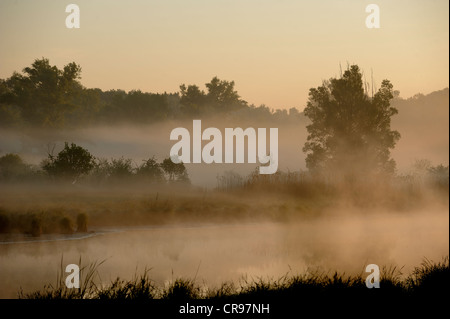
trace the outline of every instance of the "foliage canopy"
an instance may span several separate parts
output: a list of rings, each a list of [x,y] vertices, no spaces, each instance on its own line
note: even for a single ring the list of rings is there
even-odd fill
[[[395,168],[395,162],[390,157],[390,150],[393,149],[400,136],[398,132],[390,129],[391,117],[397,113],[396,109],[390,106],[390,101],[393,97],[393,85],[387,80],[383,80],[380,88],[371,98],[365,88],[360,70],[357,65],[351,65],[340,78],[332,78],[316,88],[310,88],[308,104],[303,113],[312,121],[307,127],[308,137],[303,149],[307,154],[306,163],[308,168],[312,171],[344,176],[364,176],[368,173],[392,173]]]

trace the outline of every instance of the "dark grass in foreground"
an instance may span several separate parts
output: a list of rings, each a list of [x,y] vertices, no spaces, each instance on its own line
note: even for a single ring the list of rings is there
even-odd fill
[[[195,279],[176,279],[166,286],[157,285],[148,275],[148,270],[128,282],[119,278],[105,286],[95,283],[95,275],[100,264],[95,263],[81,269],[80,289],[67,289],[60,275],[57,287],[45,286],[43,290],[28,293],[20,292],[19,299],[43,299],[47,300],[64,299],[86,299],[143,301],[156,299],[177,302],[200,300],[227,301],[240,302],[248,300],[266,300],[287,302],[301,299],[303,303],[320,298],[330,298],[343,300],[364,302],[376,298],[380,300],[399,301],[414,298],[432,298],[436,301],[443,299],[446,294],[441,294],[448,287],[450,276],[448,255],[439,262],[433,262],[426,259],[407,276],[402,278],[400,270],[395,267],[381,267],[380,272],[380,289],[366,287],[365,280],[367,273],[355,276],[349,276],[335,272],[330,274],[318,271],[310,271],[301,275],[286,275],[276,280],[272,279],[242,280],[238,283],[227,282],[216,288],[206,287],[197,283]]]

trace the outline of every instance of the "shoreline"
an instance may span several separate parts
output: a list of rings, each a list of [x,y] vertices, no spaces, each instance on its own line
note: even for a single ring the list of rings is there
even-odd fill
[[[4,234],[0,235],[0,245],[24,244],[52,242],[62,241],[81,240],[103,235],[131,231],[142,231],[154,229],[181,228],[181,229],[192,228],[230,227],[235,226],[248,226],[261,224],[262,223],[248,222],[241,223],[201,223],[171,224],[138,226],[130,226],[97,228],[86,233],[60,234],[43,234],[39,237],[34,237],[28,234],[13,233],[11,234]],[[272,222],[272,224],[279,224],[276,222]]]

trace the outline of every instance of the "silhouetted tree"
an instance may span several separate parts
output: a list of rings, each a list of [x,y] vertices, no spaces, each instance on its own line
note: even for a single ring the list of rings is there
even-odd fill
[[[229,81],[221,80],[214,76],[210,83],[205,84],[208,90],[207,97],[207,101],[212,105],[218,110],[222,111],[226,111],[238,109],[245,105],[246,105],[246,101],[240,100],[240,97],[234,89],[235,81]]]
[[[127,178],[131,178],[133,175],[134,169],[132,163],[132,159],[122,157],[118,159],[112,159],[110,164],[109,165],[109,177],[114,180],[122,180]]]
[[[181,92],[180,102],[183,107],[183,110],[186,115],[198,115],[206,110],[203,109],[206,107],[206,94],[196,85],[191,85],[187,86],[183,83],[180,87],[180,94]]]
[[[82,174],[88,174],[95,164],[93,156],[84,148],[73,143],[70,145],[66,142],[63,150],[59,152],[57,156],[48,153],[48,159],[43,165],[43,169],[52,176],[54,176],[72,179],[74,183]]]
[[[429,174],[434,183],[438,186],[445,187],[447,188],[447,192],[448,192],[449,180],[449,165],[445,166],[441,164],[440,165],[434,166],[430,166],[428,169]]]
[[[189,182],[189,178],[185,167],[183,163],[175,163],[169,158],[165,158],[162,163],[161,166],[165,173],[168,177],[169,182],[177,181],[184,182]]]
[[[307,127],[309,135],[303,149],[307,154],[306,163],[309,170],[348,176],[362,176],[370,172],[393,172],[395,168],[395,162],[390,157],[390,152],[401,135],[396,131],[392,131],[390,125],[392,116],[397,114],[397,110],[390,106],[390,101],[393,97],[393,85],[387,80],[382,81],[381,87],[372,98],[364,89],[361,73],[357,65],[351,65],[340,78],[334,78],[324,82],[320,87],[310,89],[308,102],[303,114],[312,121]]]
[[[19,107],[22,117],[29,123],[47,127],[58,127],[63,125],[65,114],[73,109],[72,98],[82,88],[77,79],[80,79],[81,67],[74,62],[68,64],[61,70],[55,66],[51,66],[48,59],[43,58],[41,59],[36,59],[32,65],[23,69],[24,74],[14,73],[10,78],[5,81],[5,86],[0,95],[0,104],[15,105]]]
[[[0,78],[0,126],[4,128],[4,127],[8,127],[17,125],[17,124],[21,123],[22,119],[22,114],[21,116],[20,108],[16,105],[12,104],[11,92],[11,88],[9,88],[6,81]]]
[[[181,95],[180,102],[184,107],[184,112],[188,115],[195,115],[230,111],[234,111],[247,106],[247,102],[241,99],[234,87],[234,81],[229,81],[221,80],[216,77],[214,77],[210,82],[205,84],[207,90],[207,94],[196,85],[191,85],[187,86],[183,83],[180,87],[180,91]]]
[[[19,155],[10,153],[0,157],[0,180],[10,180],[19,178],[25,176],[29,171],[28,165],[23,162],[22,158]]]
[[[158,163],[154,157],[144,160],[144,162],[137,170],[137,175],[145,178],[151,180],[149,181],[159,182],[163,180],[164,178],[164,173],[162,169],[160,164]]]

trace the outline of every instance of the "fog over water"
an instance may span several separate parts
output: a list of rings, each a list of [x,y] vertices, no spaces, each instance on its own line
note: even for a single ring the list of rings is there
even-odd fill
[[[286,274],[298,274],[317,267],[325,271],[344,271],[348,274],[361,274],[365,265],[372,263],[380,265],[404,267],[401,271],[406,275],[425,258],[438,261],[449,252],[449,217],[445,207],[436,207],[431,211],[419,211],[402,214],[391,212],[382,212],[365,216],[348,211],[342,212],[331,212],[327,218],[287,224],[279,223],[259,223],[231,225],[180,226],[126,229],[119,232],[111,232],[85,239],[0,245],[0,298],[16,297],[20,286],[26,291],[42,289],[44,284],[55,284],[60,262],[64,258],[63,264],[76,263],[82,258],[82,265],[107,260],[98,269],[102,284],[107,284],[118,276],[131,280],[134,274],[142,274],[145,268],[151,269],[149,275],[160,286],[177,277],[195,278],[198,283],[213,287],[230,280],[237,281],[245,276],[249,279],[266,278],[276,279]]]

